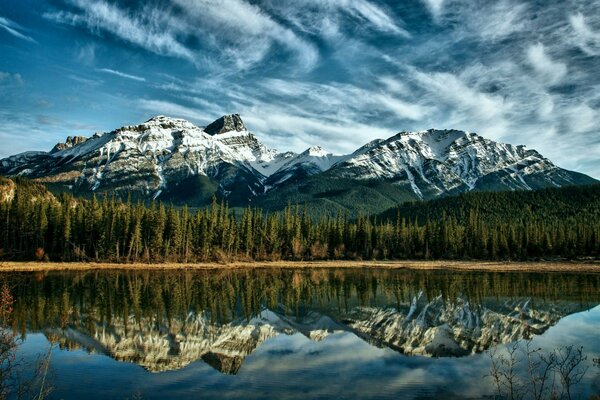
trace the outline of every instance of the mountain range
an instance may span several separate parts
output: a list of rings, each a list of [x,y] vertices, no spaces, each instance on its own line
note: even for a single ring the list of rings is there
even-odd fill
[[[387,139],[376,139],[346,155],[335,155],[315,145],[300,153],[277,151],[262,144],[253,133],[249,132],[238,114],[223,116],[205,127],[200,127],[182,119],[157,116],[139,125],[125,126],[110,132],[97,133],[90,137],[75,136],[55,145],[49,152],[26,152],[0,160],[0,175],[26,177],[45,184],[54,191],[66,191],[85,196],[105,192],[146,200],[155,199],[173,203],[200,206],[210,203],[214,195],[225,200],[232,206],[256,205],[271,210],[281,209],[290,203],[304,204],[317,210],[379,212],[408,200],[430,199],[471,191],[529,190],[550,187],[597,183],[594,178],[560,168],[534,150],[490,140],[476,134],[457,130],[431,130],[416,132],[401,132]]]

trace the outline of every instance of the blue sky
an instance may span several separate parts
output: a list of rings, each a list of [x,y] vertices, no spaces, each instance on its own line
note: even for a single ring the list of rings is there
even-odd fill
[[[203,126],[223,114],[239,112],[249,128],[267,145],[283,150],[301,150],[317,144],[335,153],[348,152],[375,138],[384,138],[404,129],[452,128],[473,131],[492,139],[533,147],[562,167],[600,177],[600,3],[596,0],[567,1],[347,0],[175,0],[167,1],[49,0],[0,0],[0,157],[28,150],[47,150],[68,135],[86,135],[144,121],[156,114],[182,117]]]

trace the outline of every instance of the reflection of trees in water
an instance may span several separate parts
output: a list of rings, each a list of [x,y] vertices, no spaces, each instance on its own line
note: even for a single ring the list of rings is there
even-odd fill
[[[0,329],[0,398],[7,398],[11,391],[13,372],[17,363],[15,352],[18,345],[16,336],[10,328],[4,328],[10,321],[10,316],[12,313],[13,299],[7,284],[4,283],[0,292],[0,317],[2,325]]]
[[[27,363],[16,355],[22,340],[11,327],[14,299],[7,282],[3,282],[0,291],[0,399],[10,398],[43,400],[53,390],[49,380],[51,352],[58,338],[49,338],[51,345],[46,353],[32,365]]]
[[[480,273],[380,270],[313,270],[267,270],[248,270],[172,271],[104,271],[65,273],[12,274],[9,278],[15,291],[14,319],[13,326],[25,336],[26,329],[63,328],[70,324],[86,326],[92,333],[98,323],[110,325],[112,318],[133,316],[137,324],[148,318],[160,321],[185,320],[189,313],[205,312],[213,322],[224,323],[240,317],[249,318],[261,312],[264,308],[277,309],[284,313],[299,316],[310,310],[345,311],[356,306],[397,306],[408,303],[420,293],[429,301],[441,295],[445,303],[453,304],[459,299],[466,300],[474,307],[508,298],[530,297],[535,302],[556,302],[566,300],[586,306],[595,305],[600,298],[600,275],[535,274],[531,273]]]
[[[173,321],[186,322],[190,313],[205,313],[214,323],[225,323],[238,318],[249,318],[268,308],[296,317],[317,309],[325,314],[351,310],[357,306],[383,307],[407,305],[420,293],[429,301],[440,296],[447,305],[466,300],[474,307],[481,307],[510,298],[530,297],[534,303],[567,301],[585,306],[596,305],[600,298],[600,275],[582,275],[480,272],[476,273],[353,269],[343,270],[321,269],[289,270],[255,270],[170,271],[104,271],[61,273],[17,273],[4,276],[12,289],[10,317],[3,320],[16,343],[12,353],[27,330],[42,330],[47,334],[71,327],[82,327],[86,332],[93,333],[101,327],[110,326],[113,320],[118,320],[131,330],[150,320],[159,323],[166,322],[170,329]],[[37,388],[33,397],[37,397],[40,388],[46,388],[50,379],[40,379],[50,364],[51,348],[37,365],[35,381],[29,386]],[[59,341],[61,346],[80,346],[72,341],[50,338],[53,343]],[[220,365],[225,362],[210,353],[205,361]],[[22,332],[19,338],[12,331]]]

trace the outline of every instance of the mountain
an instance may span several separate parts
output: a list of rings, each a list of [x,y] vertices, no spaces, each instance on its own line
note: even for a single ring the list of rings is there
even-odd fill
[[[362,147],[345,160],[337,165],[334,170],[338,176],[362,179],[377,179],[389,181],[402,185],[408,185],[419,198],[431,198],[450,193],[463,192],[471,190],[504,190],[533,189],[594,182],[589,177],[559,168],[536,151],[527,149],[523,146],[516,146],[491,141],[476,134],[455,130],[432,130],[420,132],[401,132],[386,140],[377,140]]]
[[[280,209],[290,202],[305,204],[316,209],[379,212],[406,200],[427,199],[471,191],[530,190],[540,188],[595,183],[595,178],[560,168],[534,150],[488,140],[476,134],[455,130],[431,130],[419,132],[401,132],[385,140],[377,139],[346,155],[334,155],[317,146],[300,153],[282,152],[266,147],[246,127],[238,114],[224,116],[203,128],[181,119],[157,116],[139,125],[125,126],[107,133],[97,133],[89,138],[76,136],[56,145],[50,152],[26,152],[0,160],[0,174],[8,176],[24,176],[45,184],[55,191],[70,191],[79,195],[107,192],[146,200],[153,199],[194,206],[206,205],[214,195],[225,199],[233,206],[258,205],[268,209]]]

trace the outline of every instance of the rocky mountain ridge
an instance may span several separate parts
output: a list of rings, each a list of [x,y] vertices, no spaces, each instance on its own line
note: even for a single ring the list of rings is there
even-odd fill
[[[280,152],[264,145],[246,127],[238,114],[224,116],[203,128],[182,119],[157,116],[139,125],[125,126],[110,132],[84,137],[68,137],[65,143],[59,143],[49,152],[27,152],[0,160],[0,174],[8,176],[24,176],[50,185],[54,188],[85,195],[104,192],[114,192],[120,195],[132,194],[141,199],[159,199],[200,206],[214,195],[227,199],[233,205],[260,203],[262,195],[277,195],[278,188],[302,184],[310,177],[358,182],[381,182],[405,193],[408,198],[426,199],[473,190],[523,190],[598,182],[592,178],[560,168],[534,150],[488,140],[474,133],[452,130],[431,130],[419,132],[401,132],[387,139],[377,139],[346,155],[334,155],[315,145],[302,153]]]

